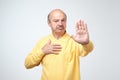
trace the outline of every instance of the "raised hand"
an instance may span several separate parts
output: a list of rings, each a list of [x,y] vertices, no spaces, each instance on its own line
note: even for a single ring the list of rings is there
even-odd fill
[[[51,40],[49,40],[45,46],[44,44],[44,47],[42,49],[45,54],[56,54],[60,52],[62,48],[60,44],[51,44]]]
[[[77,22],[76,25],[76,34],[71,36],[75,41],[79,43],[84,45],[88,43],[89,43],[89,35],[87,27],[87,24],[83,23],[85,22],[81,20]]]

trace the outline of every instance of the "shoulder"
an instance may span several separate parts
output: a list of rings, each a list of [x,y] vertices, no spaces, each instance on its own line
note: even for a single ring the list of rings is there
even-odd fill
[[[44,45],[46,43],[48,43],[46,42],[50,39],[50,35],[45,35],[47,36],[42,37],[37,41],[37,45]]]
[[[44,40],[49,39],[51,35],[49,35],[51,34],[47,35],[39,39],[40,41]]]
[[[51,35],[49,35],[51,34],[47,35],[43,37],[41,37],[38,41],[38,42],[42,42],[48,40],[49,40],[49,39]]]

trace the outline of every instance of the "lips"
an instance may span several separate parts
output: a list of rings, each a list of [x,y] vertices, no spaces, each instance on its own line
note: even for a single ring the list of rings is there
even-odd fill
[[[58,26],[57,29],[62,30],[65,28],[62,26]]]

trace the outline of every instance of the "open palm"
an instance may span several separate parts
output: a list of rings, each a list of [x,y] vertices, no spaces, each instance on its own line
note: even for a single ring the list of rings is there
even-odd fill
[[[87,24],[83,23],[85,22],[81,20],[77,22],[76,25],[76,34],[72,35],[72,38],[77,42],[84,45],[85,43],[86,45],[89,41],[89,34],[87,28]]]

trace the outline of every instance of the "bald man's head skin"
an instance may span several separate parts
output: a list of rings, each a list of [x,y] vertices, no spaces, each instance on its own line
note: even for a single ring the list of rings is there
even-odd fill
[[[61,10],[59,9],[55,9],[51,11],[48,15],[48,25],[49,25],[51,29],[53,34],[57,39],[61,37],[65,34],[66,30],[66,24],[67,18],[66,14]]]
[[[47,19],[48,23],[49,23],[51,19],[51,15],[52,15],[56,12],[58,12],[62,13],[65,17],[67,21],[67,17],[65,13],[60,9],[55,9],[53,10],[48,14]]]

